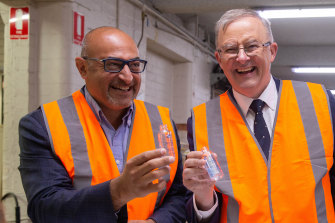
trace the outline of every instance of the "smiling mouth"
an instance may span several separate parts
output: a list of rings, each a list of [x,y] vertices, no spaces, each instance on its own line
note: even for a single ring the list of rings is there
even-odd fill
[[[250,68],[240,69],[236,69],[237,73],[242,74],[244,74],[252,72],[255,70],[255,67],[248,67]]]
[[[116,90],[120,90],[125,92],[130,91],[131,88],[129,87],[123,87],[119,86],[119,87],[112,86],[112,88]]]

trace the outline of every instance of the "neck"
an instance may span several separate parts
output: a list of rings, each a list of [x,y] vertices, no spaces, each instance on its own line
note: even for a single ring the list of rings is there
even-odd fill
[[[129,108],[130,107],[118,110],[110,110],[112,109],[105,110],[107,109],[102,109],[102,111],[106,117],[107,119],[114,128],[116,130],[122,123],[122,119],[128,110]]]
[[[265,90],[268,86],[270,82],[270,78],[269,77],[267,81],[266,79],[265,85],[264,83],[261,83],[257,86],[247,89],[234,89],[233,87],[234,90],[243,95],[250,98],[257,99]]]

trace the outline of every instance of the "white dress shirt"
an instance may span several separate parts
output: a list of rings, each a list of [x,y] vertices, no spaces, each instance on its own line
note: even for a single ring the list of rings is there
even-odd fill
[[[270,137],[272,138],[272,133],[274,120],[276,111],[278,96],[278,92],[276,88],[276,85],[272,77],[271,78],[269,84],[259,97],[258,99],[260,99],[265,102],[265,105],[262,112],[267,126],[268,128]],[[243,95],[237,92],[233,88],[233,94],[235,98],[237,103],[241,109],[242,112],[252,132],[254,131],[254,127],[255,113],[249,108],[254,98],[250,98]],[[200,222],[206,222],[212,215],[218,205],[218,201],[217,196],[215,190],[214,192],[215,204],[210,210],[206,211],[200,211],[197,207],[195,201],[195,197],[193,194],[193,203],[195,211],[197,216],[197,220]]]
[[[258,99],[260,99],[265,102],[265,105],[262,112],[263,112],[263,116],[265,121],[268,128],[270,137],[272,138],[272,134],[273,124],[275,116],[278,96],[278,94],[274,80],[271,78],[269,83],[265,90],[263,92],[259,97]],[[255,113],[250,109],[249,108],[253,100],[258,98],[250,98],[243,95],[237,92],[233,89],[233,93],[237,103],[240,107],[242,112],[245,117],[252,132],[254,131],[254,127]]]

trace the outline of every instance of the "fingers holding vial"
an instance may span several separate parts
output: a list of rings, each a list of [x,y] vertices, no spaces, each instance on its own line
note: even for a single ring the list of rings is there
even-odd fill
[[[223,172],[216,158],[216,153],[215,155],[213,154],[204,146],[202,149],[203,154],[203,158],[206,162],[205,167],[211,180],[217,181],[223,177]]]
[[[202,147],[202,151],[193,151],[186,155],[186,159],[184,165],[183,177],[184,185],[190,190],[194,192],[200,191],[202,190],[206,190],[213,187],[216,181],[223,177],[223,173],[216,159],[216,154],[210,152],[206,147]]]

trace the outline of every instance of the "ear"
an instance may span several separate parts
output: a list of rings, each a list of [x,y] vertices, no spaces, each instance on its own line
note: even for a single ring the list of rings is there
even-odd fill
[[[216,59],[218,62],[222,70],[223,70],[222,66],[221,65],[221,61],[222,59],[219,53],[217,52],[219,51],[215,51],[215,55]]]
[[[82,78],[85,79],[87,78],[88,69],[86,60],[81,57],[76,57],[75,60],[76,66]]]
[[[276,42],[274,42],[270,45],[271,57],[271,62],[273,62],[276,56],[278,48],[278,46]]]

